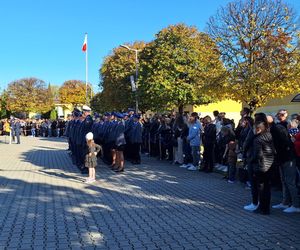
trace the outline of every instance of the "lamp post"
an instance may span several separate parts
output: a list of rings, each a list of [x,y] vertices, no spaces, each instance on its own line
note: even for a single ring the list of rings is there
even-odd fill
[[[120,46],[129,50],[130,51],[134,51],[135,53],[135,62],[136,66],[135,79],[135,95],[136,109],[136,113],[138,113],[138,86],[137,82],[138,78],[138,63],[139,65],[138,56],[138,52],[142,50],[140,50],[128,47],[127,45],[120,45]]]

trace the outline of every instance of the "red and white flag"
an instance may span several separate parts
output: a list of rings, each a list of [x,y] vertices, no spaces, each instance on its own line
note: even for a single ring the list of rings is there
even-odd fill
[[[85,52],[86,52],[87,48],[87,34],[85,34],[84,42],[82,47],[82,51]]]

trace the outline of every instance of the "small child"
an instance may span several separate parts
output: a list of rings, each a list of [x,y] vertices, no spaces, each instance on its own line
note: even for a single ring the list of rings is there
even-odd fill
[[[88,152],[85,157],[85,168],[86,166],[89,170],[89,176],[86,180],[86,181],[84,182],[89,183],[95,182],[95,168],[97,165],[97,155],[101,149],[101,148],[97,143],[96,145],[93,139],[93,133],[89,132],[86,136],[86,139],[88,148]]]
[[[223,157],[226,158],[227,155],[227,159],[228,170],[227,175],[228,179],[228,183],[234,183],[235,179],[236,171],[237,155],[236,150],[237,145],[235,141],[231,141],[226,145],[226,149]]]

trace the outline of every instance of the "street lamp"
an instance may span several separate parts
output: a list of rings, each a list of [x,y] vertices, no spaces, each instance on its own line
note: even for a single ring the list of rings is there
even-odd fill
[[[119,46],[127,49],[130,51],[134,51],[135,53],[135,58],[136,70],[135,75],[136,73],[135,80],[135,93],[136,109],[136,113],[138,113],[138,86],[137,82],[138,78],[138,63],[139,65],[138,56],[138,52],[142,50],[140,50],[128,47],[127,45],[121,45]]]

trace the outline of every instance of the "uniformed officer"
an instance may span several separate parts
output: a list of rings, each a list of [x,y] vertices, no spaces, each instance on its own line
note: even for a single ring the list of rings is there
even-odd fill
[[[120,173],[120,172],[124,172],[124,154],[123,154],[126,143],[125,136],[124,131],[125,133],[125,127],[123,119],[124,119],[124,115],[120,113],[117,113],[116,116],[117,118],[117,122],[115,134],[116,142],[115,140],[116,150],[116,163],[115,172]]]
[[[107,144],[110,151],[111,157],[111,168],[114,168],[116,163],[116,143],[115,145],[116,137],[116,129],[117,125],[116,114],[115,112],[112,112],[110,118],[109,128],[107,132],[108,133],[107,138]]]
[[[134,114],[133,117],[133,122],[132,127],[128,136],[128,139],[131,145],[130,149],[129,147],[131,158],[131,162],[134,164],[139,164],[141,163],[140,148],[142,141],[142,125],[139,120],[140,120],[140,115],[138,114]]]
[[[93,122],[93,120],[91,114],[91,108],[86,105],[83,105],[82,110],[82,123],[80,127],[79,135],[80,149],[80,168],[81,172],[85,174],[88,173],[88,169],[84,167],[84,163],[85,155],[87,154],[88,150],[88,148],[86,142],[86,134],[90,132],[92,132]]]
[[[130,135],[132,131],[131,132],[133,125],[133,121],[134,109],[130,108],[128,108],[128,113],[124,116],[125,124],[125,133],[124,131],[126,142],[127,142],[125,146],[124,153],[124,155],[126,159],[131,161],[132,160],[132,156],[131,154],[132,150],[131,140],[130,142],[129,135]]]
[[[104,114],[104,119],[103,124],[99,132],[97,133],[102,134],[102,139],[103,155],[103,159],[104,163],[109,165],[113,163],[112,162],[110,150],[110,146],[108,142],[108,138],[110,127],[110,121],[111,113],[107,112],[105,113]]]
[[[75,108],[72,113],[73,119],[70,124],[69,138],[71,147],[71,153],[73,165],[74,164],[76,165],[77,158],[76,153],[77,153],[76,146],[76,129],[78,125],[79,121],[79,119],[81,112],[76,108]]]

